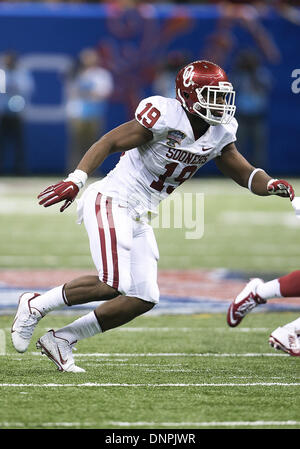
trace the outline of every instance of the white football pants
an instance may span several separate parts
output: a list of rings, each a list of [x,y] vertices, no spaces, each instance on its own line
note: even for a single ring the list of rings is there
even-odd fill
[[[120,206],[117,200],[102,194],[90,187],[78,201],[78,216],[83,219],[89,238],[91,254],[101,281],[115,288],[123,295],[136,297],[157,304],[159,300],[159,291],[157,283],[157,263],[159,254],[153,229],[149,224],[136,221],[131,217],[126,207]]]

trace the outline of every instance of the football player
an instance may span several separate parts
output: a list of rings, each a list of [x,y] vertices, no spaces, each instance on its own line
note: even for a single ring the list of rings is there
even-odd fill
[[[64,180],[47,188],[38,196],[40,205],[47,207],[62,201],[61,213],[70,205],[95,169],[100,166],[108,155],[117,152],[122,152],[119,162],[113,170],[104,178],[91,184],[85,191],[78,202],[78,220],[84,222],[89,238],[91,253],[98,275],[83,276],[52,289],[44,294],[26,293],[21,296],[12,329],[12,338],[15,349],[20,352],[26,351],[36,324],[49,312],[66,304],[70,306],[96,301],[105,301],[93,311],[58,330],[51,330],[38,340],[37,345],[62,371],[84,371],[73,363],[72,348],[77,341],[122,325],[152,309],[159,300],[159,291],[157,283],[157,263],[159,255],[153,231],[148,221],[150,215],[154,213],[158,204],[210,160],[214,159],[219,169],[241,186],[249,189],[254,194],[264,196],[272,194],[283,196],[292,200],[294,196],[293,188],[287,181],[273,179],[261,168],[255,168],[239,153],[235,145],[238,124],[235,118],[235,92],[223,69],[210,61],[194,61],[180,70],[176,78],[176,99],[154,96],[142,100],[136,109],[135,118],[110,131],[91,146],[74,171]]]
[[[227,313],[227,322],[229,326],[236,327],[249,312],[258,305],[265,304],[268,299],[288,297],[300,297],[300,270],[296,270],[288,274],[273,280],[266,282],[259,278],[255,278],[250,281],[232,303],[231,303]],[[300,356],[300,317],[296,320],[274,330],[269,337],[269,344],[276,349],[280,349],[293,356]]]

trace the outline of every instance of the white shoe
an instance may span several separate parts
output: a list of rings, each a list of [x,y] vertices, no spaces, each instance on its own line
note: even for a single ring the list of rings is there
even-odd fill
[[[256,292],[258,286],[263,283],[263,279],[255,278],[250,281],[236,298],[231,304],[228,310],[227,315],[227,322],[230,327],[235,327],[241,322],[245,315],[249,313],[255,307],[260,304],[266,303],[266,300],[262,299]]]
[[[54,330],[52,329],[39,339],[36,344],[37,349],[41,349],[41,353],[44,354],[57,365],[59,371],[73,372],[76,373],[81,372],[85,372],[85,370],[75,365],[73,356],[72,352],[72,348],[76,342],[72,343],[65,339],[57,336]]]
[[[27,292],[20,295],[19,302],[17,312],[13,323],[11,329],[11,336],[13,344],[15,348],[18,352],[22,353],[26,351],[29,345],[35,327],[39,321],[43,316],[41,312],[36,308],[31,306],[31,301],[38,296],[41,296],[37,293]]]
[[[298,335],[292,327],[279,327],[270,334],[269,340],[269,344],[275,349],[282,350],[293,356],[300,356],[300,335]]]

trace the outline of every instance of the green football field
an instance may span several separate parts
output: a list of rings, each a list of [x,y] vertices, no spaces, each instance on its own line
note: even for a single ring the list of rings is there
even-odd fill
[[[34,343],[49,327],[58,328],[73,320],[74,317],[50,315],[44,318],[35,331],[33,341],[26,354],[18,354],[13,350],[9,337],[10,317],[1,317],[0,322],[7,335],[7,353],[1,357],[0,374],[1,403],[0,412],[0,428],[98,428],[102,429],[121,428],[129,429],[146,428],[300,428],[299,403],[299,359],[270,349],[267,342],[269,334],[275,327],[298,316],[294,313],[250,315],[240,328],[230,329],[226,326],[223,316],[217,314],[205,315],[142,317],[123,327],[78,343],[74,361],[87,372],[75,374],[58,372],[54,364],[36,350]]]
[[[158,429],[221,429],[236,428],[300,429],[299,389],[300,383],[299,357],[291,357],[268,346],[268,336],[273,329],[299,317],[298,312],[251,313],[237,328],[231,329],[227,326],[224,314],[217,314],[143,316],[122,327],[78,343],[74,361],[87,372],[77,374],[59,373],[54,365],[35,348],[35,341],[48,329],[61,327],[75,319],[76,315],[51,313],[38,324],[27,354],[19,354],[14,351],[10,339],[10,328],[14,315],[0,313],[0,429],[89,429],[137,429],[141,428]],[[155,231],[160,252],[159,268],[164,269],[207,269],[224,268],[254,273],[286,273],[299,268],[300,223],[296,218],[289,200],[274,197],[260,198],[226,180],[204,179],[181,186],[178,196],[163,213],[166,222],[155,223]],[[15,179],[2,178],[0,182],[1,212],[0,270],[81,268],[92,269],[88,240],[83,226],[77,226],[74,204],[62,215],[56,206],[46,209],[37,205],[36,196],[45,187],[58,180],[49,178]],[[195,228],[179,227],[180,207],[185,207],[185,215],[203,220],[198,213],[204,210],[204,230],[202,238],[187,238],[188,232],[195,233]],[[291,179],[296,191],[300,196],[300,181]]]

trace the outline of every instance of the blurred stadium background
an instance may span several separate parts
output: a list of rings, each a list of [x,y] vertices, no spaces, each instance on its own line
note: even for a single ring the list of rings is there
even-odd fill
[[[299,42],[300,24],[299,9],[294,5],[298,2],[276,1],[238,2],[234,1],[194,2],[144,2],[134,0],[62,3],[54,1],[28,3],[0,2],[0,50],[3,68],[7,70],[8,95],[10,95],[9,112],[23,116],[24,134],[16,123],[12,123],[18,136],[19,164],[13,164],[13,151],[8,151],[3,161],[3,145],[1,145],[1,175],[13,175],[15,171],[29,175],[64,174],[75,165],[71,153],[74,146],[74,137],[79,136],[84,146],[98,133],[102,133],[131,118],[140,98],[157,93],[174,95],[174,73],[188,61],[205,58],[213,60],[225,68],[235,84],[238,94],[238,117],[240,121],[239,149],[254,163],[260,163],[272,173],[287,176],[298,176],[300,172],[300,154],[296,146],[300,139],[299,114],[299,96],[291,90],[293,81],[296,91],[300,68],[296,42]],[[94,96],[98,95],[97,110],[98,124],[95,123],[95,110],[83,95],[90,90],[88,84],[94,82],[96,70],[87,78],[80,77],[86,68],[100,66],[109,72],[102,75],[102,85],[95,86]],[[9,90],[8,58],[13,60],[19,83]],[[202,168],[198,175],[218,175],[213,162]],[[116,156],[105,162],[100,172],[105,173],[115,164]],[[7,96],[1,95],[1,113],[4,109]],[[94,56],[87,49],[96,51],[99,61]],[[110,74],[114,87],[108,80]],[[13,52],[13,58],[6,55]],[[20,150],[20,141],[24,147]]]

